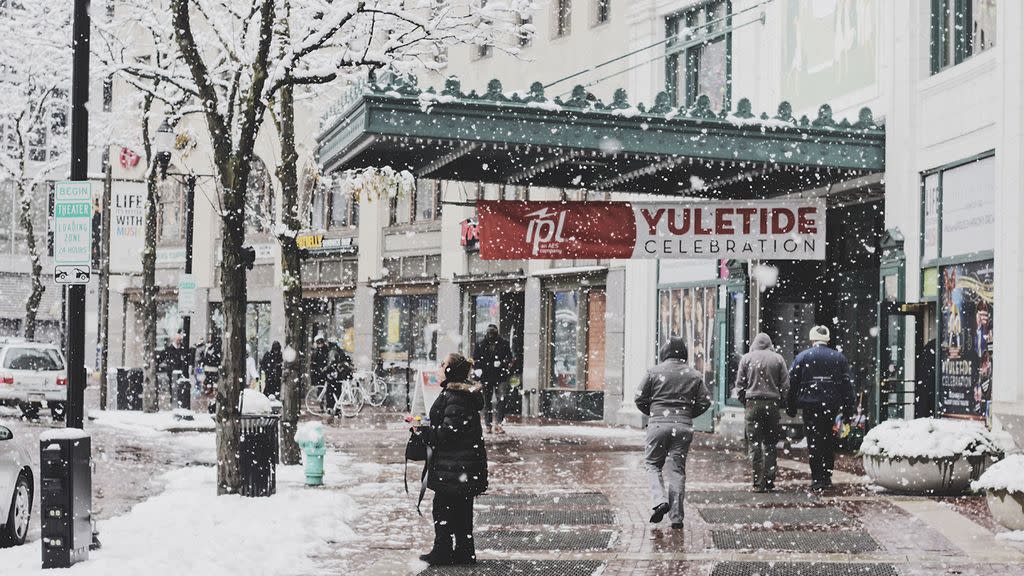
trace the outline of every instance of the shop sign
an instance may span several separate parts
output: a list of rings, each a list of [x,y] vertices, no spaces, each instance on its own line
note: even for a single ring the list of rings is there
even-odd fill
[[[825,259],[826,208],[823,200],[773,200],[765,201],[676,202],[672,203],[479,201],[477,205],[480,221],[478,232],[482,259],[582,259],[615,258],[625,259],[680,258],[752,260],[756,259],[821,260]]]
[[[180,278],[178,284],[178,299],[177,303],[178,313],[184,315],[193,315],[196,311],[196,294],[197,284],[194,275],[190,274],[183,274]]]
[[[460,243],[467,252],[479,250],[479,227],[478,222],[474,219],[464,219],[460,225]]]
[[[354,238],[350,237],[327,238],[322,234],[301,234],[296,237],[296,243],[299,249],[303,249],[313,252],[333,252],[354,253],[356,249]]]
[[[947,417],[984,420],[988,417],[992,391],[994,339],[994,278],[993,261],[987,261],[946,266],[941,269],[942,295],[941,304],[939,413]]]
[[[142,256],[145,246],[145,210],[146,184],[135,182],[113,182],[111,190],[109,215],[111,219],[110,226],[110,259],[109,264],[111,273],[142,273]]]

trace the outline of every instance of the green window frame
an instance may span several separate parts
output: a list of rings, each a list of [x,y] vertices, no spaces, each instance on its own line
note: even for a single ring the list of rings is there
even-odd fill
[[[991,150],[926,171],[920,173],[920,187],[921,199],[919,243],[919,266],[923,273],[924,269],[968,262],[993,259],[994,250],[984,250],[947,256],[943,248],[943,177],[946,172],[979,161],[994,157],[996,151]],[[926,181],[933,176],[937,178],[937,192],[935,214],[935,232],[936,236],[935,257],[925,258],[925,238],[927,193],[926,188]]]
[[[666,17],[666,91],[675,106],[693,106],[700,94],[701,65],[703,53],[720,44],[724,52],[724,87],[721,102],[716,102],[712,95],[711,109],[716,111],[729,109],[731,105],[732,85],[732,46],[731,42],[732,10],[732,0],[707,0]],[[695,32],[686,38],[676,37],[681,26]],[[680,62],[685,63],[684,78],[680,78]]]
[[[935,74],[960,63],[994,46],[996,41],[995,24],[998,0],[931,0],[930,71]]]

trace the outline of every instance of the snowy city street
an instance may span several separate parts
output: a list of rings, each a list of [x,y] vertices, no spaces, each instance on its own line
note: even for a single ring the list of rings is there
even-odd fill
[[[198,576],[1006,576],[1024,574],[1024,81],[1024,1],[1003,0],[0,0],[0,575]]]

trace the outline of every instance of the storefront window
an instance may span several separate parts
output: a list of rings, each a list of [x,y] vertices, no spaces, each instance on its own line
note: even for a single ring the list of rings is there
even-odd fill
[[[946,169],[937,170],[926,175],[923,180],[924,206],[922,228],[922,260],[927,263],[937,258],[943,259],[993,251],[995,242],[995,158],[991,155]]]
[[[493,324],[500,327],[500,320],[499,295],[478,295],[474,297],[474,343],[480,342],[483,338],[486,332],[488,325]]]
[[[246,343],[251,353],[258,362],[263,353],[270,349],[270,324],[271,308],[269,302],[248,302],[246,309]],[[223,303],[210,303],[210,315],[209,320],[211,337],[220,337],[224,331],[224,324]]]
[[[948,417],[987,420],[990,416],[992,389],[994,338],[994,273],[993,260],[941,267],[941,308],[939,403],[939,413]]]
[[[659,296],[659,348],[670,338],[681,338],[685,340],[689,355],[688,363],[703,375],[705,383],[712,392],[712,398],[718,397],[715,393],[715,322],[717,286],[698,286],[696,287],[661,289]]]
[[[552,387],[561,388],[578,388],[578,383],[580,338],[579,305],[580,290],[567,290],[552,292],[551,355]]]
[[[168,344],[175,333],[179,332],[182,328],[181,318],[178,313],[177,302],[173,300],[158,300],[156,303],[157,315],[157,350],[161,350]]]
[[[340,297],[336,298],[320,298],[307,300],[307,308],[311,321],[308,331],[309,338],[315,338],[318,334],[323,336],[329,341],[336,342],[349,353],[354,353],[354,299],[350,297]]]
[[[432,295],[405,295],[385,296],[378,299],[376,308],[375,339],[378,357],[385,362],[402,362],[437,359],[437,296]]]

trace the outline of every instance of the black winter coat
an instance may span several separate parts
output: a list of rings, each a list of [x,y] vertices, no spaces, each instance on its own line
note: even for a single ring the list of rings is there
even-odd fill
[[[467,383],[443,382],[441,392],[431,407],[429,413],[431,430],[428,441],[433,450],[427,486],[436,492],[465,497],[474,497],[484,492],[488,485],[487,461],[480,418],[480,412],[484,405],[484,399],[479,387]]]
[[[499,337],[493,340],[485,338],[478,342],[474,350],[474,359],[475,367],[480,370],[480,381],[490,384],[505,381],[511,373],[513,358],[509,342],[503,338]]]

